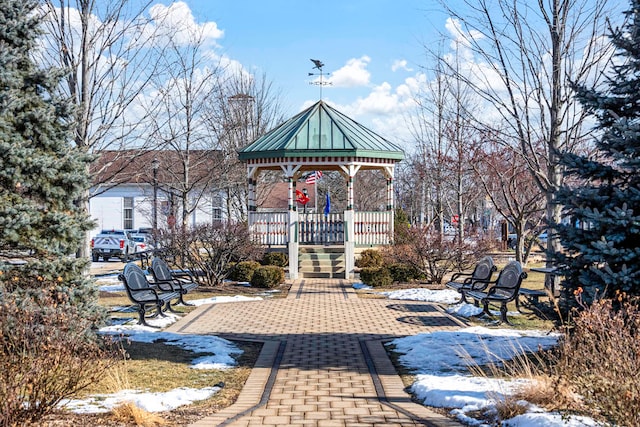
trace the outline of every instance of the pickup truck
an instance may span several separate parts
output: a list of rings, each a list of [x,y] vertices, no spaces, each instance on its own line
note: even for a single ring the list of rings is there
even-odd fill
[[[127,262],[129,260],[129,256],[136,252],[135,242],[128,231],[122,230],[103,230],[91,239],[92,261],[97,262],[101,256],[106,261],[112,257],[120,258],[123,262]]]

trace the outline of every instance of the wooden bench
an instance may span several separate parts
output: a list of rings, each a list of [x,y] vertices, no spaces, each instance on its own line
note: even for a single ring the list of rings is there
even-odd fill
[[[198,284],[194,277],[189,272],[183,271],[177,272],[170,270],[170,269],[165,261],[158,257],[154,257],[149,268],[150,271],[154,279],[154,284],[158,284],[159,286],[166,285],[170,286],[175,291],[180,292],[179,302],[184,305],[194,305],[185,302],[183,299],[183,295],[198,287]]]
[[[457,291],[462,295],[458,302],[466,302],[464,291],[484,291],[487,287],[492,275],[497,269],[491,257],[488,256],[481,259],[476,265],[472,273],[459,272],[454,274],[449,282],[444,285]]]
[[[154,318],[159,315],[165,316],[164,311],[174,311],[171,305],[172,299],[178,301],[181,296],[180,292],[163,290],[152,284],[148,281],[145,273],[139,266],[131,262],[124,266],[123,272],[118,277],[124,284],[129,299],[136,305],[139,316],[139,320],[138,324],[149,326],[146,322],[146,316],[148,312],[155,310],[155,313],[149,317]]]
[[[486,282],[491,287],[485,292],[472,290],[463,292],[466,297],[470,297],[474,299],[476,304],[481,303],[483,306],[483,310],[487,315],[491,315],[488,307],[490,303],[499,303],[501,316],[500,320],[505,323],[510,324],[507,318],[507,304],[512,301],[516,300],[516,305],[518,305],[517,299],[518,299],[520,287],[522,282],[527,276],[526,272],[522,271],[522,267],[520,263],[516,261],[511,261],[500,272],[495,282]]]

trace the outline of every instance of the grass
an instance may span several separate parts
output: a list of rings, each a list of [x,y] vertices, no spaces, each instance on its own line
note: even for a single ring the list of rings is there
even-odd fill
[[[256,342],[240,341],[234,342],[244,352],[235,356],[238,366],[224,370],[191,369],[191,361],[203,354],[160,342],[150,343],[122,341],[120,351],[125,356],[109,368],[101,380],[83,391],[77,398],[81,398],[98,394],[109,394],[125,389],[133,389],[154,392],[162,392],[181,387],[200,388],[216,385],[223,385],[220,391],[209,399],[176,409],[168,413],[152,414],[142,410],[129,403],[120,406],[107,415],[55,414],[51,425],[65,424],[102,425],[110,425],[114,422],[143,426],[154,426],[182,424],[192,422],[233,404],[240,393],[259,355],[262,345]],[[218,288],[202,287],[186,296],[185,301],[227,295],[239,295],[254,296],[266,290],[236,286],[230,282]],[[131,302],[125,292],[99,292],[99,303],[105,307],[113,318],[131,318],[137,321],[137,313],[116,311],[117,308],[131,306]],[[175,310],[186,315],[197,307],[176,305]],[[274,297],[286,296],[289,287],[283,285]]]

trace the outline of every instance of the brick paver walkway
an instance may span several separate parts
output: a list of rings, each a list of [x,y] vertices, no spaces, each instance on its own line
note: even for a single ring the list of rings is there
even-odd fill
[[[202,306],[167,329],[172,332],[196,334],[213,334],[232,339],[262,341],[264,345],[258,361],[235,404],[198,422],[195,426],[289,426],[298,425],[321,426],[454,426],[458,424],[411,401],[386,354],[382,342],[396,337],[443,329],[459,328],[461,324],[434,304],[359,298],[346,280],[306,279],[294,282],[287,298]]]

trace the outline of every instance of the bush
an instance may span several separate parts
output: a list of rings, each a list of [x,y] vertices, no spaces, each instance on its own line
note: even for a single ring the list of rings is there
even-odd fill
[[[384,264],[383,256],[379,251],[371,249],[367,249],[362,252],[360,256],[355,262],[355,266],[359,268],[373,268],[382,267]]]
[[[618,300],[600,300],[587,307],[581,304],[584,309],[575,319],[573,330],[566,337],[559,347],[555,363],[552,367],[552,375],[570,383],[574,392],[581,396],[586,407],[592,408],[614,425],[640,426],[640,383],[637,376],[640,368],[640,300],[630,301],[622,294],[618,294]],[[576,292],[580,303],[580,292]]]
[[[262,265],[271,265],[281,267],[287,267],[289,262],[287,254],[283,252],[267,252],[264,256],[262,261]]]
[[[231,280],[242,282],[250,282],[255,272],[261,265],[256,261],[241,261],[243,262],[236,263],[231,272],[230,277]]]
[[[170,257],[174,259],[178,267],[193,269],[202,273],[199,278],[204,284],[213,286],[218,284],[229,275],[234,263],[247,260],[260,259],[263,255],[263,249],[252,240],[247,225],[243,223],[224,222],[226,223],[201,225],[187,230],[172,230],[159,235],[160,245],[163,249],[164,256]]]
[[[416,268],[410,265],[400,263],[396,263],[389,266],[389,270],[392,277],[393,281],[398,282],[410,282],[418,279],[424,276],[416,269]]]
[[[386,258],[392,259],[396,262],[410,266],[419,273],[419,277],[423,277],[431,283],[441,284],[446,274],[455,271],[461,271],[470,268],[478,257],[486,253],[486,248],[481,242],[461,243],[454,239],[448,239],[447,236],[442,236],[431,227],[417,227],[412,227],[403,244],[396,244],[389,248]]]
[[[53,284],[48,290],[39,294],[11,293],[0,287],[0,426],[25,425],[36,421],[54,410],[63,399],[69,398],[99,379],[115,360],[102,348],[91,330],[92,323],[81,316],[76,308],[60,299],[60,295]]]
[[[275,266],[261,266],[256,269],[252,277],[250,282],[252,286],[263,288],[271,289],[276,287],[285,281],[285,276],[284,271],[281,267]]]
[[[393,279],[389,271],[386,267],[366,267],[361,269],[360,274],[360,278],[363,283],[373,287],[385,287],[389,286],[393,283]]]

